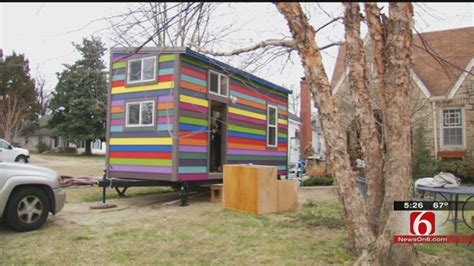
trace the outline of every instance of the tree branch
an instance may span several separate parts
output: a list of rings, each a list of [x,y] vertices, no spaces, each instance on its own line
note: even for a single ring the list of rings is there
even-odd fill
[[[207,51],[203,49],[200,49],[199,52],[212,55],[215,56],[232,56],[240,54],[249,52],[263,48],[269,47],[272,46],[277,46],[286,47],[292,49],[296,48],[296,44],[294,40],[280,39],[270,39],[268,40],[262,41],[248,47],[236,49],[232,51],[228,52]]]
[[[232,51],[228,52],[223,52],[209,51],[202,49],[199,50],[199,52],[215,56],[232,56],[254,51],[260,49],[270,47],[284,47],[289,48],[290,51],[296,49],[296,43],[294,40],[282,39],[270,39],[268,40],[262,41],[248,47],[236,49]],[[334,46],[341,45],[343,42],[336,42],[321,47],[318,49],[319,51],[327,49]]]
[[[334,18],[330,21],[321,26],[315,30],[315,33],[317,33],[321,30],[333,23],[337,21],[342,19],[342,17],[338,17]]]

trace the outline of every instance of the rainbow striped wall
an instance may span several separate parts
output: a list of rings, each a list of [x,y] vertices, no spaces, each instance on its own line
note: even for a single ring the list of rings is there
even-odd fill
[[[287,148],[288,126],[288,96],[277,92],[243,81],[232,78],[230,81],[230,95],[234,96],[238,99],[235,103],[231,103],[228,108],[228,117],[227,162],[229,164],[248,163],[277,166],[279,175],[287,175]],[[270,104],[278,107],[278,147],[267,147],[267,106]]]
[[[146,85],[126,86],[126,74],[127,60],[135,58],[148,57],[155,54],[139,53],[128,57],[123,53],[112,53],[112,84],[110,92],[110,102],[108,107],[110,112],[109,131],[109,145],[108,162],[109,177],[168,180],[172,180],[172,134],[174,111],[174,71],[176,58],[176,54],[159,54],[158,59],[157,77],[156,82],[146,83]],[[143,101],[145,100],[154,100],[156,109],[155,114],[156,122],[154,127],[139,131],[131,129],[125,127],[125,106],[128,101]]]
[[[180,181],[203,180],[208,179],[208,106],[207,87],[208,73],[207,69],[194,64],[182,56],[180,71],[179,98],[179,141],[178,156],[179,162],[178,173]]]
[[[209,121],[208,73],[210,69],[228,75],[226,71],[215,69],[207,64],[212,64],[192,57],[184,52],[172,53],[160,53],[156,52],[141,52],[130,56],[124,53],[112,52],[112,63],[111,86],[109,92],[108,151],[108,167],[109,177],[162,180],[163,181],[196,181],[209,179],[208,171]],[[238,99],[234,103],[224,98],[227,105],[227,125],[225,163],[230,164],[248,163],[278,166],[278,173],[282,175],[287,174],[288,97],[285,93],[253,83],[233,73],[230,77],[229,94]],[[157,78],[154,82],[132,85],[126,85],[126,76],[127,60],[136,58],[147,57],[156,55],[158,59]],[[138,128],[125,127],[125,110],[127,102],[144,101],[155,101],[155,123],[154,127]],[[267,129],[267,109],[269,104],[278,107],[278,147],[267,147],[266,133]]]
[[[250,163],[277,166],[279,175],[287,175],[287,169],[288,99],[288,95],[253,84],[248,84],[234,77],[230,77],[230,95],[237,97],[237,103],[228,105],[227,146],[226,163],[231,164]],[[179,92],[179,112],[180,116],[179,121],[179,181],[208,180],[208,110],[209,106],[207,82],[209,69],[202,63],[182,55],[181,60]],[[278,147],[272,148],[266,146],[267,104],[278,106]]]

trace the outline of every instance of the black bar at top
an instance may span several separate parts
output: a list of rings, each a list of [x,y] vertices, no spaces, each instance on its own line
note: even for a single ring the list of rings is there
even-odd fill
[[[424,211],[443,211],[454,210],[456,202],[454,201],[394,201],[394,211],[417,211],[415,210]],[[468,210],[474,210],[474,200],[471,200],[466,203],[463,201],[458,201],[458,208],[459,210],[463,209],[467,211]]]

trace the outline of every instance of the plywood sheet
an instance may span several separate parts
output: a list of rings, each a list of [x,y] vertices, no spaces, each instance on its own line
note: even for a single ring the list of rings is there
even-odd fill
[[[277,211],[277,167],[273,166],[268,166],[262,167],[257,168],[258,190],[258,214],[263,214],[275,212]]]
[[[241,165],[224,165],[223,180],[224,193],[223,194],[223,200],[224,208],[260,214],[274,212],[277,210],[277,168],[273,166],[251,165],[239,164]]]
[[[278,212],[292,211],[296,211],[298,207],[298,191],[299,181],[295,179],[288,180],[278,180],[277,183],[278,190],[277,209]]]

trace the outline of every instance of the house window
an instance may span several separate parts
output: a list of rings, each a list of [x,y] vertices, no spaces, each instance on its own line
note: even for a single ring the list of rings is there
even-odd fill
[[[269,105],[268,107],[267,114],[267,146],[272,147],[276,147],[277,145],[278,140],[277,136],[278,136],[277,130],[278,116],[277,107]]]
[[[214,72],[211,71],[209,77],[209,92],[215,94],[226,96],[228,95],[229,80],[227,76]]]
[[[448,109],[443,111],[443,144],[446,146],[463,146],[463,117],[461,109]]]
[[[126,104],[126,127],[130,127],[153,126],[155,118],[155,101],[145,101],[143,102],[130,102]]]
[[[134,83],[141,82],[152,81],[156,80],[156,57],[146,57],[148,58],[134,59],[128,61],[128,72],[127,79],[128,83]]]

